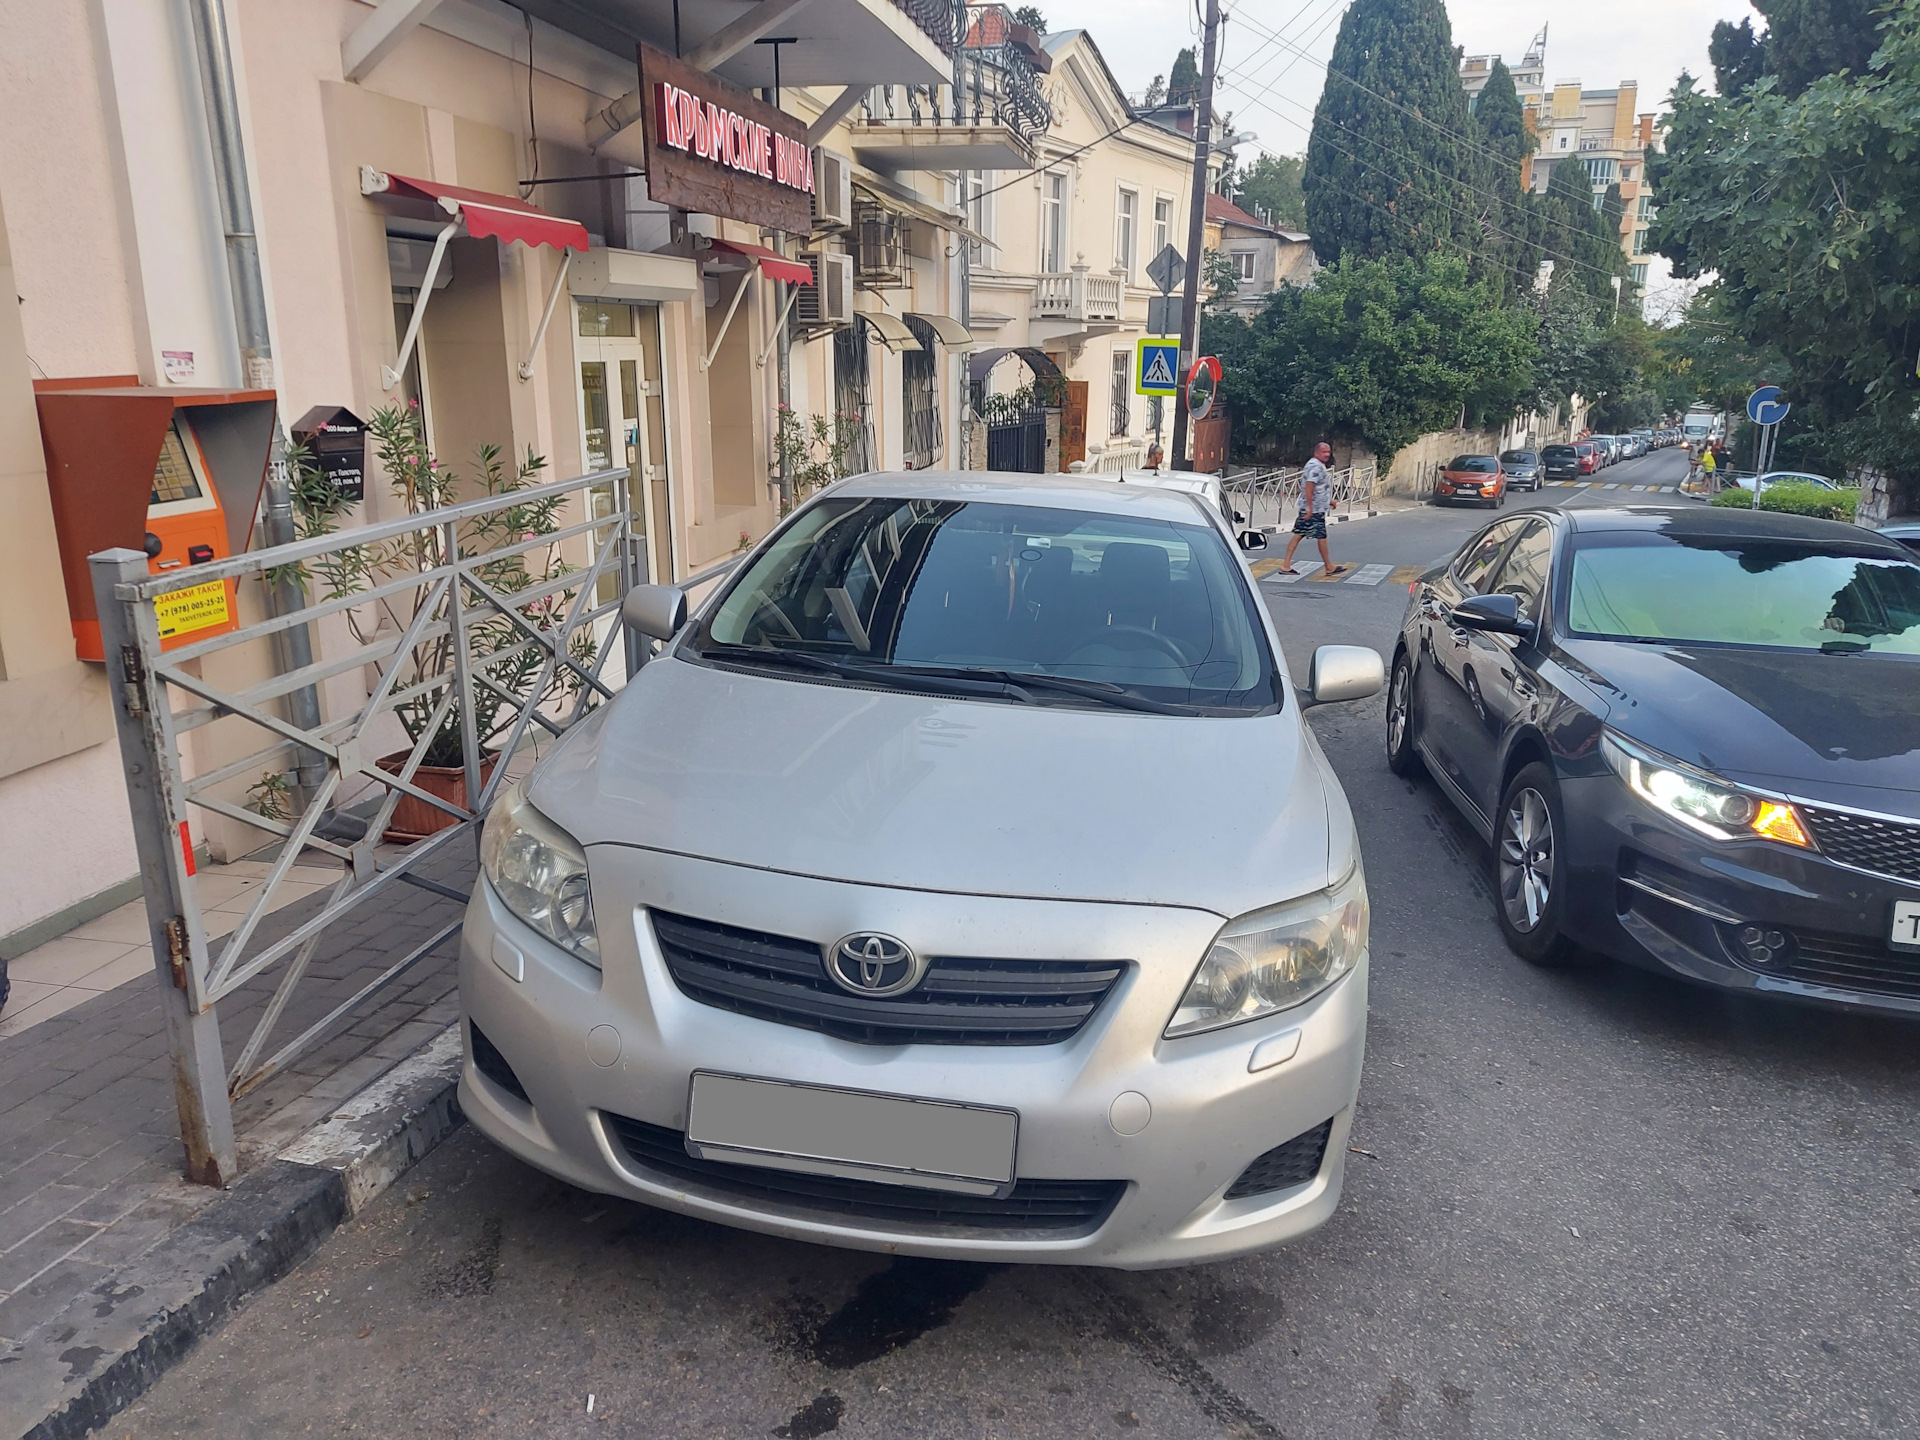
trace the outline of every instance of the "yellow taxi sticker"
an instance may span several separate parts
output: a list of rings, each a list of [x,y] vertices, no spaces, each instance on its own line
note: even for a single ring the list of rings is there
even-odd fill
[[[225,581],[211,581],[160,596],[154,601],[160,638],[165,639],[228,623],[230,618]]]

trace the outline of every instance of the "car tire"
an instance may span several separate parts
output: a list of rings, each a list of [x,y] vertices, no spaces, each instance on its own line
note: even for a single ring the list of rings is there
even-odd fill
[[[1561,968],[1580,962],[1581,952],[1564,933],[1566,869],[1560,858],[1567,831],[1557,782],[1550,766],[1536,761],[1516,772],[1504,789],[1495,818],[1494,865],[1496,916],[1506,945],[1520,958],[1542,968]]]
[[[1386,725],[1386,754],[1389,770],[1396,775],[1411,778],[1422,772],[1423,765],[1414,742],[1415,717],[1413,712],[1412,665],[1409,655],[1402,649],[1395,658],[1388,686]]]

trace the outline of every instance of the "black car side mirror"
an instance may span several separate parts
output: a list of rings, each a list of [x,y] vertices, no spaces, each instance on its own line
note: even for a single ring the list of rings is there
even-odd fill
[[[1241,531],[1238,541],[1239,547],[1244,551],[1252,551],[1265,550],[1267,546],[1267,539],[1264,533],[1254,530]]]
[[[1494,593],[1470,597],[1452,608],[1449,614],[1449,621],[1457,627],[1495,633],[1531,636],[1535,630],[1534,623],[1519,615],[1519,598],[1509,593]]]

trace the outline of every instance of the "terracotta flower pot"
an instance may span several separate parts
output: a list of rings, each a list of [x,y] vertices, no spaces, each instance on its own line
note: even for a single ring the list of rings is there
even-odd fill
[[[382,839],[394,843],[413,843],[459,823],[456,817],[413,796],[402,793]],[[465,767],[441,767],[422,764],[415,772],[411,783],[418,789],[460,807],[466,804]],[[411,751],[402,750],[377,759],[375,763],[382,771],[397,775],[402,771]],[[500,760],[498,753],[483,756],[480,784],[483,790]]]

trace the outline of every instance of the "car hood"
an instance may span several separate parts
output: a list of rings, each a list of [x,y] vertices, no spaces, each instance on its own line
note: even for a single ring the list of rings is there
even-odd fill
[[[1920,663],[1904,658],[1863,655],[1840,656],[1713,647],[1664,646],[1588,640],[1567,642],[1565,648],[1609,701],[1608,722],[1633,739],[1732,779],[1834,803],[1920,816]]]
[[[1301,730],[1297,711],[1245,719],[1171,717],[1087,708],[957,700],[750,675],[664,658],[647,665],[612,703],[569,735],[532,776],[531,802],[586,845],[623,844],[840,881],[968,894],[1199,907],[1228,916],[1326,887],[1352,854],[1351,817]]]

